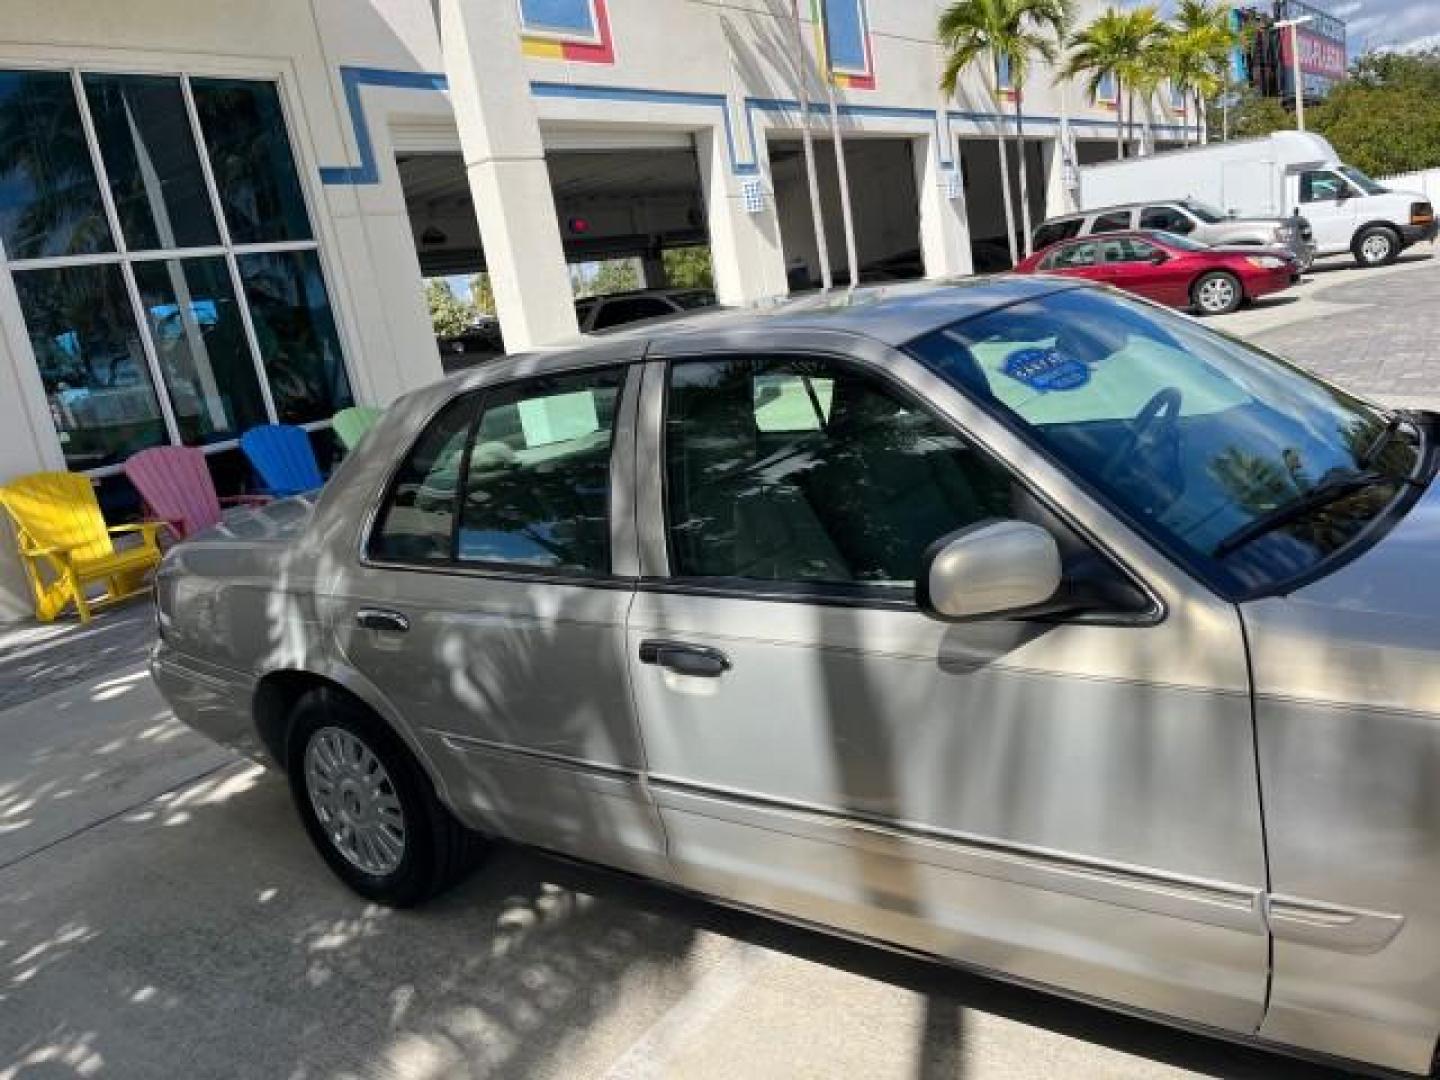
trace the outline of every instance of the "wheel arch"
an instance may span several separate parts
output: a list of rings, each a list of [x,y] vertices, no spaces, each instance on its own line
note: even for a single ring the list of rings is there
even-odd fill
[[[1351,238],[1350,246],[1352,250],[1358,248],[1359,239],[1368,229],[1383,228],[1392,233],[1401,247],[1405,246],[1404,236],[1402,228],[1394,222],[1387,219],[1375,219],[1363,223],[1357,226]]]
[[[442,799],[448,801],[439,773],[413,733],[381,692],[357,673],[340,670],[323,670],[293,668],[274,670],[265,674],[257,684],[252,701],[252,715],[257,734],[268,755],[282,772],[288,769],[287,755],[291,714],[295,705],[303,695],[313,690],[324,689],[343,696],[374,716],[405,745]]]

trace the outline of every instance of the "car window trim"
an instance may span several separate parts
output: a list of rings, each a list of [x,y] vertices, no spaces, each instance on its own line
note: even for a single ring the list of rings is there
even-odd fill
[[[889,370],[864,358],[834,350],[781,343],[755,347],[718,349],[703,353],[680,352],[645,358],[656,372],[654,381],[660,404],[658,429],[649,434],[659,442],[650,448],[659,474],[659,524],[664,562],[663,574],[642,573],[634,584],[641,591],[735,599],[922,612],[914,596],[896,597],[905,588],[863,583],[779,582],[752,579],[677,575],[669,525],[670,491],[666,433],[668,428],[670,374],[673,363],[722,359],[791,356],[827,362],[838,361],[875,377],[960,439],[974,452],[1001,470],[1149,600],[1149,608],[1137,613],[1096,612],[1024,618],[1027,622],[1115,626],[1147,626],[1162,623],[1169,613],[1158,592],[1122,558],[1077,521],[957,421],[932,407],[911,387]],[[890,350],[927,371],[919,360],[901,348]],[[645,434],[637,423],[637,458]],[[983,409],[962,387],[954,390]]]
[[[462,390],[442,400],[428,413],[404,452],[394,459],[365,516],[359,534],[357,562],[366,568],[519,581],[542,581],[550,583],[633,589],[636,576],[614,574],[615,562],[613,516],[615,450],[625,395],[630,388],[630,372],[644,357],[634,356],[627,359],[601,364],[586,364],[533,373]],[[495,391],[544,379],[617,370],[622,372],[611,430],[610,474],[607,495],[607,554],[610,568],[603,573],[491,560],[459,560],[458,555],[458,532],[465,481],[468,477],[469,456],[485,407]],[[452,542],[448,558],[442,561],[374,557],[370,549],[382,512],[388,503],[399,473],[442,412],[459,399],[473,395],[477,403],[467,434],[466,449],[452,509]]]

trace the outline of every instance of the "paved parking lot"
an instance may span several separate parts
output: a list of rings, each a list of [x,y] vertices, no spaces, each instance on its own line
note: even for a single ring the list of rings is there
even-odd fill
[[[29,630],[0,635],[0,1080],[244,1076],[311,1078],[600,1077],[607,1080],[864,1077],[868,1080],[1040,1077],[1320,1077],[1322,1070],[780,925],[600,871],[576,868],[521,850],[498,848],[468,883],[423,912],[394,913],[359,902],[329,876],[292,817],[284,784],[186,732],[170,717],[138,662],[149,633],[149,612],[140,604],[81,630]],[[1438,400],[1440,262],[1421,257],[1380,272],[1317,273],[1296,295],[1229,316],[1220,323],[1380,399]]]

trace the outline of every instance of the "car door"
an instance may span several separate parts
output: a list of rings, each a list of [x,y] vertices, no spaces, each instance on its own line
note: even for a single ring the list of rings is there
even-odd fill
[[[1302,171],[1299,178],[1300,212],[1310,221],[1318,251],[1325,253],[1336,253],[1349,250],[1356,228],[1356,200],[1352,197],[1348,181],[1337,172],[1327,169]]]
[[[663,842],[657,817],[639,779],[643,761],[630,693],[624,637],[634,578],[633,518],[625,511],[633,461],[634,392],[623,364],[517,378],[458,395],[439,410],[400,460],[363,538],[357,563],[335,576],[329,606],[337,643],[349,666],[390,701],[439,777],[451,805],[473,826],[644,873],[664,874]]]
[[[1188,303],[1186,276],[1182,264],[1156,245],[1135,236],[1117,236],[1103,240],[1100,245],[1100,253],[1110,284],[1164,304],[1176,305]]]
[[[913,577],[922,549],[953,528],[989,518],[1026,516],[1048,522],[1078,563],[1097,559],[1125,581],[1124,554],[1101,549],[963,429],[979,425],[1038,481],[1057,477],[955,390],[894,351],[843,335],[766,333],[695,340],[647,367],[637,482],[642,578],[628,625],[628,649],[652,792],[665,826],[674,873],[682,884],[741,902],[1034,981],[1239,1032],[1254,1032],[1264,1009],[1267,945],[1258,896],[1265,883],[1243,640],[1233,609],[1174,581],[1152,555],[1139,573],[1155,575],[1128,612],[1093,621],[938,623],[915,607]],[[1074,360],[1021,347],[999,362],[1034,383]]]

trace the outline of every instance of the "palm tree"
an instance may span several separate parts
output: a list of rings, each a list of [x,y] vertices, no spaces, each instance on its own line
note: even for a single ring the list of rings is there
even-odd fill
[[[987,83],[997,106],[1001,99],[1001,69],[1008,64],[1014,96],[1017,150],[1019,157],[1019,185],[1026,253],[1031,251],[1031,221],[1028,198],[1028,180],[1023,139],[1023,87],[1032,57],[1037,54],[1053,63],[1070,21],[1073,0],[955,0],[941,13],[936,34],[947,55],[940,84],[947,95],[954,95],[962,73],[978,61],[984,60]],[[996,128],[1009,251],[1013,263],[1019,262],[1005,133],[1003,122]]]
[[[1164,26],[1154,5],[1127,10],[1107,9],[1070,38],[1070,56],[1061,73],[1066,78],[1085,77],[1088,91],[1093,97],[1107,79],[1114,81],[1117,100],[1117,155],[1123,158],[1125,154],[1124,144],[1128,130],[1126,105],[1128,101],[1128,124],[1133,124],[1133,94],[1136,82],[1147,82],[1147,66],[1153,62],[1153,48],[1157,39],[1164,34]]]
[[[1141,154],[1150,153],[1153,149],[1153,133],[1152,124],[1154,103],[1160,88],[1171,76],[1170,42],[1173,36],[1172,28],[1161,20],[1155,8],[1140,8],[1131,13],[1137,17],[1132,31],[1143,43],[1131,62],[1128,82],[1132,94],[1127,111],[1131,127],[1131,139],[1135,137],[1134,129],[1138,127]],[[1137,97],[1142,110],[1137,123],[1135,106]]]
[[[1174,58],[1180,78],[1178,84],[1194,98],[1200,141],[1208,141],[1208,134],[1203,123],[1205,103],[1225,89],[1232,52],[1243,43],[1243,33],[1233,25],[1229,6],[1217,0],[1180,0],[1173,20],[1175,48],[1187,55],[1180,73],[1181,60],[1177,54]],[[1186,97],[1187,124],[1190,97]]]

